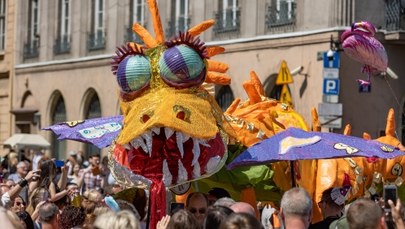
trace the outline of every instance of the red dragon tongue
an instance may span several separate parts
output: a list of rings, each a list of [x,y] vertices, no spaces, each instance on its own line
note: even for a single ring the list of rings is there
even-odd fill
[[[162,180],[166,186],[183,183],[187,181],[199,178],[203,175],[207,175],[216,171],[225,153],[225,147],[219,133],[213,139],[207,140],[196,139],[181,133],[168,130],[165,130],[169,128],[160,128],[161,131],[150,132],[147,136],[143,135],[132,141],[130,145],[123,146],[117,145],[113,152],[116,159],[121,158],[118,162],[128,168],[134,173],[142,176],[150,180]]]

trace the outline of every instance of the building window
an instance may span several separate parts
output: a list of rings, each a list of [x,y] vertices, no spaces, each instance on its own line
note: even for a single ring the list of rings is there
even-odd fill
[[[134,23],[137,23],[143,26],[143,27],[147,27],[146,19],[145,14],[146,8],[146,4],[145,0],[130,0],[129,13],[129,21],[128,26],[126,29],[125,42],[130,42],[143,43],[141,39],[133,32],[132,27]]]
[[[6,23],[6,0],[0,0],[0,52],[4,52],[5,45],[5,41]]]
[[[39,17],[39,0],[30,0],[29,2],[28,17],[28,32],[27,41],[24,45],[24,59],[38,57],[39,55],[40,38],[39,23],[40,18]]]
[[[279,74],[271,74],[264,82],[263,86],[265,94],[266,97],[271,98],[278,100],[280,99],[281,92],[282,88],[282,85],[276,85],[275,82],[278,75]]]
[[[216,23],[214,27],[214,32],[216,36],[217,36],[222,33],[234,33],[238,34],[240,31],[240,11],[238,3],[238,0],[219,0],[218,10],[215,14]]]
[[[90,119],[97,118],[101,117],[101,108],[99,99],[96,93],[93,93],[89,102],[87,109],[85,113],[85,119]],[[91,144],[85,144],[85,151],[86,155],[100,154],[101,152],[101,150],[95,146]]]
[[[52,118],[51,123],[54,124],[67,121],[65,104],[62,96],[59,96],[56,101],[55,105],[51,118]],[[52,146],[53,157],[60,159],[65,157],[66,153],[66,141],[62,141],[58,140],[58,136],[57,135],[53,133],[52,136]]]
[[[274,32],[288,32],[293,31],[295,25],[296,17],[295,13],[296,3],[292,0],[272,0],[272,4],[267,6],[266,19],[266,26],[269,31]]]
[[[68,53],[70,50],[70,38],[71,28],[70,24],[71,16],[71,0],[59,0],[58,13],[58,35],[55,41],[54,48],[54,53],[57,54]]]
[[[178,34],[179,30],[183,32],[188,30],[190,25],[191,19],[190,20],[189,9],[189,0],[172,0],[171,3],[171,13],[170,18],[166,32],[166,36],[170,38]]]
[[[104,49],[105,47],[105,24],[104,19],[105,1],[103,0],[91,0],[91,30],[88,37],[88,50],[93,50]]]
[[[401,15],[403,15],[404,9],[401,5],[401,1],[399,0],[386,0],[385,3],[385,27],[387,31],[397,31],[401,29]]]
[[[232,90],[229,86],[222,86],[219,90],[216,96],[216,100],[220,107],[221,107],[222,111],[226,111],[226,110],[231,104],[234,100],[234,96]]]

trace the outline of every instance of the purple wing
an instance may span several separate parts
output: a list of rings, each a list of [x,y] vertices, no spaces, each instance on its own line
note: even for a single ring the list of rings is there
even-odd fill
[[[121,115],[119,116],[105,117],[85,120],[68,122],[59,123],[42,129],[45,130],[50,130],[59,136],[58,140],[73,140],[93,144],[99,148],[103,148],[109,146],[119,133],[122,127],[123,116]]]
[[[233,160],[227,167],[230,169],[241,166],[254,165],[262,165],[277,161],[283,161],[317,159],[323,159],[360,156],[367,157],[392,158],[404,155],[401,151],[373,140],[366,140],[361,138],[332,133],[312,132],[303,131],[303,130],[291,127],[286,130],[275,135],[249,148]]]

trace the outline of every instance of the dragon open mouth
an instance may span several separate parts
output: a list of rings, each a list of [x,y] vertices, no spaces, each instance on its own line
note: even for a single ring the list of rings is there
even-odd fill
[[[207,140],[192,137],[179,131],[166,127],[159,128],[155,127],[139,136],[128,143],[123,145],[116,144],[114,150],[114,157],[117,162],[131,170],[134,173],[142,176],[150,180],[162,180],[167,187],[179,184],[205,176],[208,176],[217,171],[224,162],[224,155],[226,151],[226,147],[219,133]]]

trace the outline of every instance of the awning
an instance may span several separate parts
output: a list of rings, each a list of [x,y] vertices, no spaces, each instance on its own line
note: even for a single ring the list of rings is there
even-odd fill
[[[18,146],[19,147],[24,147],[29,146],[34,147],[49,148],[50,144],[45,138],[40,135],[36,134],[14,134],[3,143],[3,145],[8,145],[12,147]]]

